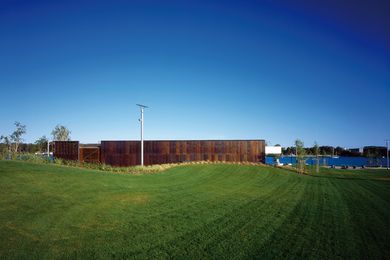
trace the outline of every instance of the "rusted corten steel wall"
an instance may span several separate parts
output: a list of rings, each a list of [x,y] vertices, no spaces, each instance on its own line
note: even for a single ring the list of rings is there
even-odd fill
[[[144,161],[145,165],[182,162],[191,161],[216,161],[239,162],[264,162],[265,158],[265,140],[200,140],[178,141],[169,140],[171,141],[144,141]],[[101,162],[107,164],[115,166],[131,166],[140,164],[140,141],[101,141]]]
[[[96,146],[97,147],[81,147],[80,145],[79,150],[79,160],[80,162],[99,163],[100,161],[100,147]]]
[[[78,160],[79,158],[79,142],[77,141],[55,141],[54,143],[54,147],[53,154],[55,158],[59,158],[67,160]]]

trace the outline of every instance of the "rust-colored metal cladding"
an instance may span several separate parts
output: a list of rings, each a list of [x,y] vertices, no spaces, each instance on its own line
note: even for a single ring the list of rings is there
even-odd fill
[[[173,140],[167,141],[144,141],[144,161],[145,165],[194,161],[215,161],[238,162],[264,162],[265,158],[265,140],[183,140],[179,141]],[[101,162],[107,164],[115,166],[131,166],[140,164],[140,141],[101,141]]]
[[[54,141],[54,147],[53,154],[55,158],[60,158],[66,160],[78,160],[79,158],[79,142],[77,141]]]
[[[99,163],[100,161],[100,148],[99,146],[93,147],[84,147],[80,146],[79,149],[79,160],[80,162]]]
[[[125,166],[140,165],[140,141],[102,141],[100,146],[101,150],[101,162],[107,164],[114,166]]]

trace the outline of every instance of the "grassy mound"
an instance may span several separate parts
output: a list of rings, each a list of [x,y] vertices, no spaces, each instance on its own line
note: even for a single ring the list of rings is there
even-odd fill
[[[327,173],[314,176],[300,175],[280,169],[245,165],[204,165],[178,166],[155,175],[113,175],[91,170],[16,162],[0,161],[0,258],[58,258],[62,257],[95,258],[165,258],[169,257],[200,258],[285,258],[387,258],[390,254],[388,243],[390,239],[390,184],[387,172],[382,170],[344,172],[327,170]]]

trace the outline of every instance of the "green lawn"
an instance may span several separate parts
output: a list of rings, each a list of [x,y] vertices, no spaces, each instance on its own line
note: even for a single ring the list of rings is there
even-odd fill
[[[314,176],[301,175],[283,170],[268,167],[229,165],[199,165],[175,167],[159,174],[145,175],[123,175],[56,166],[0,161],[0,258],[196,258],[318,258],[390,258],[390,175],[385,170],[347,171],[328,170],[322,174]]]

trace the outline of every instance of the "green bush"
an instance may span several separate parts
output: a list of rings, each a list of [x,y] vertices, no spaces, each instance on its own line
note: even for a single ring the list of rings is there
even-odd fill
[[[49,163],[51,162],[51,158],[46,156],[33,154],[26,153],[23,153],[16,155],[11,159],[25,161],[36,163]]]
[[[57,157],[54,161],[55,164],[60,165],[74,167],[86,168],[89,169],[105,171],[116,173],[127,173],[134,174],[155,173],[160,172],[164,170],[172,167],[178,165],[176,164],[153,165],[149,166],[141,166],[119,167],[115,167],[108,165],[100,163],[93,163],[81,162],[77,161],[65,160],[58,158]]]

